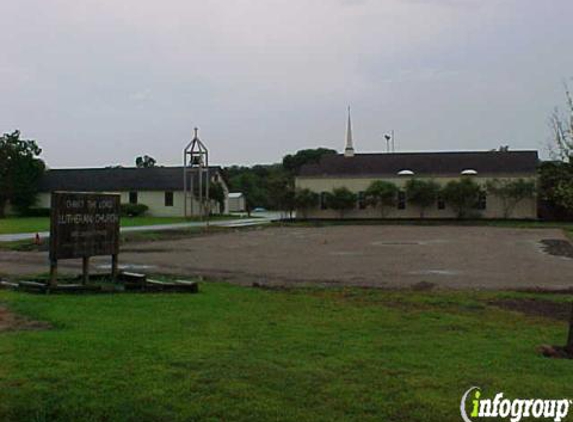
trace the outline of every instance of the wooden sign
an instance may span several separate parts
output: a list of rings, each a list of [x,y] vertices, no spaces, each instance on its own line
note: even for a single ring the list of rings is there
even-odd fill
[[[52,278],[55,283],[57,260],[61,259],[84,258],[84,279],[87,279],[88,258],[92,256],[109,255],[113,256],[112,272],[115,272],[119,250],[120,202],[120,196],[112,194],[82,193],[67,192],[53,192],[51,199],[50,254]]]

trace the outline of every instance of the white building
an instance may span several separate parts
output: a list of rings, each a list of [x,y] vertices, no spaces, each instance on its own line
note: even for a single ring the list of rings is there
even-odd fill
[[[118,167],[116,168],[56,169],[48,170],[41,179],[39,186],[38,207],[50,208],[51,192],[58,191],[85,192],[103,192],[121,194],[121,204],[145,204],[148,208],[148,215],[166,217],[184,217],[184,184],[183,167],[174,167],[128,168]],[[209,167],[209,178],[211,183],[219,183],[222,187],[225,194],[225,199],[223,208],[215,201],[211,201],[211,209],[213,213],[228,213],[228,188],[222,176],[220,167]],[[194,214],[198,214],[200,208],[197,200],[192,207]],[[193,184],[198,187],[198,182]]]
[[[419,218],[420,214],[418,208],[409,204],[405,189],[407,181],[413,179],[432,180],[444,187],[450,181],[470,178],[482,187],[482,193],[472,212],[477,216],[493,219],[505,217],[501,198],[488,194],[485,188],[489,180],[511,181],[520,179],[537,183],[538,151],[453,151],[449,152],[375,153],[360,154],[355,151],[349,113],[344,151],[340,154],[324,155],[319,162],[304,165],[294,181],[297,189],[308,189],[319,195],[320,201],[313,209],[298,211],[307,218],[326,219],[340,218],[340,213],[329,207],[327,197],[334,189],[344,187],[355,193],[358,199],[354,208],[346,211],[343,218],[381,218],[380,210],[368,205],[365,199],[365,193],[372,182],[381,180],[392,183],[399,189],[394,207],[389,207],[383,218],[402,219]],[[537,199],[534,195],[520,201],[511,214],[510,218],[523,219],[537,219]],[[456,212],[439,196],[433,206],[429,207],[425,214],[425,218],[456,218]]]
[[[241,192],[230,192],[228,195],[228,208],[229,212],[242,212],[246,211],[246,200],[245,195]]]

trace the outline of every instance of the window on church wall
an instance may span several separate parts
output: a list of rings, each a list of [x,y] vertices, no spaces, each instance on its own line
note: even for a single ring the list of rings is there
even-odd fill
[[[130,192],[129,193],[129,204],[137,204],[138,202],[138,193],[134,191]]]
[[[172,207],[174,204],[174,193],[169,191],[167,191],[166,193],[165,191],[164,201],[164,205],[167,207]]]
[[[406,209],[406,193],[403,191],[399,191],[397,197],[397,209],[402,210]]]

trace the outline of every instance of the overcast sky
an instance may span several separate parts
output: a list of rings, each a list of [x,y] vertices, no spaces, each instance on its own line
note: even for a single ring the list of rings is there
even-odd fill
[[[304,148],[323,146],[343,149],[347,105],[351,104],[356,151],[361,152],[384,150],[383,133],[395,129],[397,151],[458,150],[484,150],[508,143],[512,149],[542,149],[550,135],[547,118],[554,107],[564,103],[562,83],[573,76],[573,0],[29,0],[1,0],[2,26],[0,40],[0,132],[20,129],[24,137],[36,139],[44,149],[43,155],[50,167],[132,165],[136,155],[150,154],[161,164],[180,164],[182,148],[190,139],[194,125],[199,127],[214,164],[242,164],[278,162],[284,154]]]

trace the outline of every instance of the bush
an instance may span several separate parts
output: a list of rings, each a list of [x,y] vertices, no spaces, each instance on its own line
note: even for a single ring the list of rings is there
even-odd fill
[[[380,180],[377,180],[372,182],[365,192],[366,199],[368,204],[374,206],[380,206],[381,213],[381,217],[384,217],[386,208],[394,206],[396,201],[399,188],[393,183]]]
[[[340,219],[344,217],[344,212],[353,208],[356,207],[357,195],[345,187],[340,187],[338,188],[334,188],[332,192],[327,195],[327,201],[328,207],[338,211],[340,215]]]
[[[147,205],[141,204],[121,204],[120,208],[121,210],[121,216],[126,217],[135,217],[144,215],[148,210],[149,209]]]
[[[486,184],[487,192],[500,198],[502,205],[504,217],[506,219],[510,217],[518,203],[527,198],[531,198],[535,195],[536,189],[535,181],[522,179],[521,178],[516,180],[503,180],[497,179],[489,180]],[[573,189],[570,189],[571,197],[569,208],[573,206]],[[559,188],[558,184],[557,189]]]
[[[462,178],[464,179],[450,181],[442,190],[444,198],[449,204],[453,210],[457,213],[458,218],[466,218],[473,217],[475,216],[470,214],[477,203],[478,203],[481,191],[481,187],[474,181],[468,178]]]
[[[297,209],[301,210],[301,215],[302,213],[303,218],[306,218],[306,214],[308,210],[317,206],[319,202],[319,195],[316,193],[308,189],[297,189],[295,195],[294,201]]]
[[[440,192],[441,186],[432,180],[423,180],[411,179],[406,184],[406,194],[408,202],[420,208],[420,218],[424,218],[424,211],[435,202]]]
[[[567,191],[573,190],[573,164],[569,162],[545,162],[540,165],[538,172],[539,176],[540,211],[540,216],[545,219],[568,220],[573,219],[573,210]]]

